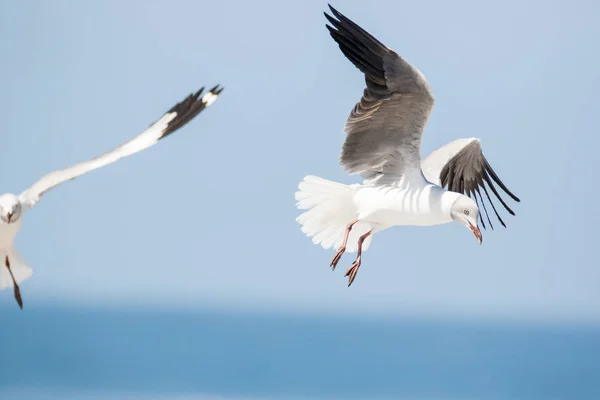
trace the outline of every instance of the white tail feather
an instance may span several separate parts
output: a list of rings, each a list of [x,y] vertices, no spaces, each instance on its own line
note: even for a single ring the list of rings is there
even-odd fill
[[[5,264],[6,257],[8,256],[10,267],[17,284],[29,278],[33,273],[31,269],[24,261],[14,247],[8,249],[0,250],[0,289],[11,288],[13,287],[13,282],[8,269]]]
[[[358,214],[353,200],[354,194],[354,187],[331,181],[315,176],[307,176],[298,185],[299,190],[295,195],[298,210],[307,210],[295,220],[302,225],[302,230],[315,244],[319,244],[326,249],[332,248],[337,249],[342,245],[347,225],[355,220]],[[360,221],[353,226],[348,240],[346,252],[356,252],[359,237],[373,228],[368,224]],[[371,235],[363,242],[363,251],[368,248],[372,239]]]

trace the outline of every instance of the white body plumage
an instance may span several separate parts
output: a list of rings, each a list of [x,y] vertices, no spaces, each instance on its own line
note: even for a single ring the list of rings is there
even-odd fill
[[[460,194],[447,192],[438,186],[424,181],[405,186],[384,185],[368,186],[358,186],[354,195],[354,200],[358,212],[357,219],[371,223],[380,230],[393,226],[400,225],[431,226],[451,222],[450,208]]]
[[[315,244],[320,244],[325,248],[337,248],[342,245],[347,225],[356,220],[360,221],[351,230],[346,252],[356,252],[358,238],[368,232],[375,233],[394,226],[431,226],[452,222],[451,209],[456,200],[463,195],[447,191],[423,178],[378,184],[370,182],[365,184],[345,185],[314,176],[306,176],[299,186],[299,190],[295,196],[298,208],[307,210],[296,219],[302,226],[302,230],[307,236],[312,237]],[[373,237],[369,235],[362,247],[364,251],[368,248]]]
[[[14,240],[21,227],[22,223],[22,219],[20,217],[18,220],[12,223],[8,224],[4,223],[5,222],[0,222],[0,252],[7,249],[11,248],[13,246]]]

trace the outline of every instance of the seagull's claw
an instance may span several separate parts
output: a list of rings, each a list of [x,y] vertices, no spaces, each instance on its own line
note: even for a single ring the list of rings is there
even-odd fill
[[[23,308],[23,304],[21,295],[19,287],[15,279],[11,269],[9,258],[7,255],[5,258],[5,265],[7,268],[9,272],[13,282],[14,290],[14,295],[17,302],[21,310]]]
[[[23,305],[22,296],[21,298],[20,290],[18,286],[14,286],[14,295],[17,302],[21,310],[22,308],[23,310]]]
[[[345,245],[344,247],[343,245],[338,251],[333,258],[331,263],[330,266],[332,269],[332,271],[334,271],[337,265],[340,260],[346,249]]]
[[[361,260],[359,256],[347,271],[345,275],[346,276],[348,277],[348,286],[349,288],[354,281],[361,264]]]

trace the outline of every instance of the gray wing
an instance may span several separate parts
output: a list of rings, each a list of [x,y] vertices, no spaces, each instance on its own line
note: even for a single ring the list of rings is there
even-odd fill
[[[516,202],[521,202],[506,186],[497,175],[483,154],[479,139],[475,138],[459,139],[445,145],[431,153],[422,163],[422,170],[425,176],[429,181],[449,190],[467,195],[475,200],[477,204],[481,204],[486,215],[489,225],[493,229],[481,191],[482,190],[500,223],[506,228],[506,225],[498,213],[487,188],[488,187],[497,199],[511,215],[516,215],[502,197],[495,186],[494,182],[509,196]],[[486,226],[480,211],[479,217],[484,230]]]
[[[434,100],[424,76],[395,52],[384,45],[359,26],[330,6],[331,13],[338,19],[324,13],[331,25],[326,25],[332,37],[336,41],[344,55],[360,70],[365,74],[366,86],[363,96],[351,112],[344,129],[347,135],[343,148],[340,161],[346,171],[351,174],[359,174],[368,179],[380,174],[399,176],[408,168],[418,168],[420,160],[420,145],[422,132],[434,103]]]
[[[112,163],[150,147],[185,125],[203,110],[214,102],[223,89],[217,85],[201,97],[204,88],[189,96],[166,112],[161,118],[140,134],[133,139],[114,149],[96,158],[76,164],[63,170],[59,170],[49,173],[24,192],[20,194],[19,198],[25,210],[34,206],[42,195],[51,189],[61,184],[91,171]]]

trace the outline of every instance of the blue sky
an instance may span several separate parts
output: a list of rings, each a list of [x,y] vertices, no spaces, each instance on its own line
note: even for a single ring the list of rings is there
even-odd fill
[[[343,1],[334,4],[426,74],[437,100],[423,140],[423,155],[458,137],[480,137],[489,162],[523,202],[514,207],[517,217],[506,217],[508,228],[484,233],[484,244],[479,246],[468,231],[456,224],[427,228],[395,228],[376,235],[354,287],[347,289],[342,268],[334,273],[327,269],[332,253],[311,244],[297,226],[294,194],[298,181],[308,173],[351,184],[359,179],[346,175],[336,161],[344,138],[342,129],[348,113],[363,91],[363,76],[343,56],[324,28],[326,2],[226,2],[153,1],[53,2],[1,2],[0,47],[5,60],[0,67],[0,83],[6,148],[1,159],[3,191],[19,192],[47,172],[99,154],[132,137],[198,86],[222,83],[227,88],[218,102],[175,136],[156,147],[55,189],[26,217],[16,245],[36,274],[22,286],[27,308],[46,302],[204,308],[224,307],[261,309],[272,307],[311,312],[352,312],[559,320],[600,322],[600,274],[594,249],[598,210],[594,149],[599,144],[596,125],[600,79],[600,59],[593,51],[600,29],[595,22],[599,6],[591,2],[505,2],[487,6],[475,1],[374,2]],[[13,301],[5,290],[2,302]]]
[[[600,83],[598,2],[588,1],[337,1],[332,4],[424,72],[437,99],[422,142],[423,155],[456,138],[479,136],[487,159],[511,190],[522,199],[506,229],[485,232],[482,247],[462,225],[394,228],[376,235],[354,285],[348,289],[343,274],[352,257],[345,257],[334,274],[327,268],[334,253],[313,245],[300,231],[294,199],[297,184],[307,173],[346,183],[359,182],[338,165],[345,119],[364,89],[363,76],[343,56],[325,29],[325,1],[85,1],[0,1],[0,76],[3,149],[0,164],[2,191],[19,193],[46,173],[98,155],[133,137],[186,95],[204,85],[224,84],[225,92],[213,106],[172,137],[153,148],[56,188],[26,215],[15,245],[35,272],[22,286],[25,308],[18,311],[10,290],[0,291],[0,341],[8,346],[0,361],[0,393],[30,393],[26,398],[66,398],[113,391],[109,398],[133,396],[140,387],[161,397],[209,394],[247,398],[284,395],[316,397],[411,398],[570,398],[596,398],[600,390],[593,379],[600,353],[596,331],[600,318],[600,271],[595,247],[599,220],[596,158]],[[364,368],[372,373],[365,378],[354,374]],[[348,356],[347,344],[361,350]],[[248,370],[262,376],[248,380]],[[207,374],[199,384],[195,372]],[[319,346],[307,341],[314,334]]]

